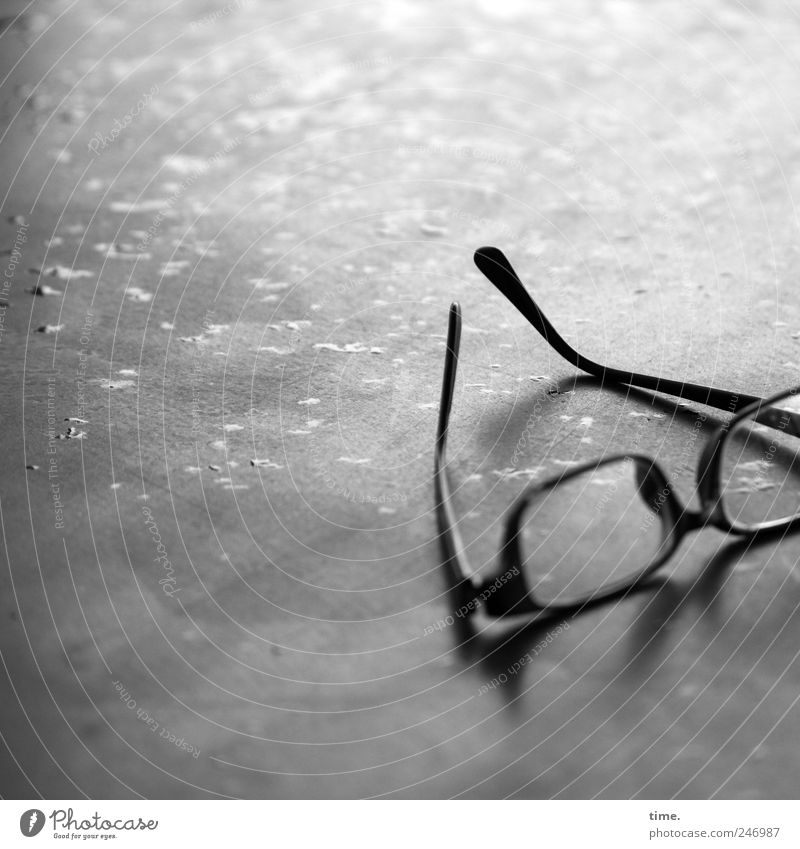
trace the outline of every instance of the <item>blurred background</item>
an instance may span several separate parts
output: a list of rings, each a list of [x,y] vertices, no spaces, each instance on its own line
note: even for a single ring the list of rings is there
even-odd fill
[[[457,509],[472,565],[492,569],[504,511],[527,483],[581,460],[635,450],[656,456],[692,504],[696,458],[723,413],[581,379],[475,269],[471,254],[484,243],[502,247],[555,327],[580,351],[604,363],[761,396],[794,385],[800,373],[800,308],[797,298],[800,20],[789,2],[471,1],[448,7],[398,0],[331,6],[312,2],[40,2],[6,5],[0,22],[2,241],[0,404],[4,434],[0,614],[0,791],[5,798],[349,797],[788,798],[797,793],[798,541],[749,546],[709,530],[684,543],[659,587],[568,621],[467,623],[455,613],[433,513],[433,447],[449,303],[461,302],[465,324],[449,448]]]

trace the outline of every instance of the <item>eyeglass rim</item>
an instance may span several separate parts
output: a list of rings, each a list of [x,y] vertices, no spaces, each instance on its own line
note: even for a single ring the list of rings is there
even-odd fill
[[[753,537],[764,536],[789,529],[800,525],[800,509],[795,515],[756,524],[739,522],[732,518],[727,511],[722,492],[722,465],[724,457],[725,441],[742,421],[750,418],[763,407],[770,407],[787,398],[800,395],[800,384],[754,402],[735,414],[730,421],[719,427],[701,454],[697,470],[698,493],[705,519],[721,530],[731,533]]]
[[[519,493],[506,512],[505,516],[503,541],[498,559],[499,566],[495,571],[501,574],[514,567],[519,570],[519,581],[525,589],[525,595],[532,600],[538,610],[564,611],[581,607],[591,603],[613,599],[642,584],[673,555],[684,536],[681,520],[687,510],[676,494],[664,470],[654,458],[643,454],[629,452],[617,454],[580,464],[546,480],[532,482]],[[636,575],[613,582],[602,588],[561,602],[542,600],[529,585],[522,569],[522,553],[519,541],[519,524],[521,518],[533,499],[549,490],[554,489],[571,479],[619,461],[631,461],[646,466],[649,472],[655,472],[659,477],[659,489],[665,492],[664,506],[665,510],[657,514],[662,527],[662,540],[657,557],[644,565]]]

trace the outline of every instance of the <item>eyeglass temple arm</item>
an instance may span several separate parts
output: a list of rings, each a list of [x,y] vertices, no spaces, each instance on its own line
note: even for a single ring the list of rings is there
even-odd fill
[[[460,306],[457,302],[453,302],[450,307],[449,314],[445,361],[439,411],[436,442],[437,449],[444,449],[449,425],[449,420],[452,407],[460,346],[462,320]]]
[[[480,589],[480,583],[467,564],[463,544],[451,503],[451,493],[446,468],[446,443],[456,378],[461,332],[461,311],[458,303],[452,303],[450,308],[445,363],[440,403],[434,459],[435,492],[440,535],[449,564],[455,572],[458,583],[458,590],[463,596],[463,603],[467,604],[473,601]]]
[[[682,398],[730,412],[734,412],[762,399],[755,396],[735,393],[710,387],[611,368],[594,362],[575,351],[558,333],[528,293],[508,260],[501,250],[495,247],[481,247],[475,252],[474,259],[476,266],[519,311],[560,355],[574,366],[597,378],[652,390]]]

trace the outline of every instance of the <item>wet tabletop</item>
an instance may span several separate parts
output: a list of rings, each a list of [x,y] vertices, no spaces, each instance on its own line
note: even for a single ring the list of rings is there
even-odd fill
[[[575,617],[536,624],[457,617],[433,508],[433,452],[449,303],[459,300],[465,320],[449,447],[455,509],[472,567],[492,570],[506,508],[526,485],[586,459],[634,451],[655,456],[693,505],[695,459],[724,412],[586,380],[551,349],[474,267],[471,253],[483,243],[502,246],[554,325],[577,349],[601,362],[760,396],[790,387],[800,375],[798,201],[800,21],[785,3],[471,2],[452,9],[419,2],[359,3],[330,8],[312,2],[42,3],[2,19],[2,324],[0,368],[3,441],[0,645],[2,649],[0,789],[4,797],[794,797],[798,762],[798,538],[753,545],[709,529],[684,541],[658,587]]]

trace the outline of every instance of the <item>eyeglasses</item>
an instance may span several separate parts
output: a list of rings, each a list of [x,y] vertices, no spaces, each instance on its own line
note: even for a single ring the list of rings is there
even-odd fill
[[[496,248],[481,248],[475,255],[475,264],[567,361],[598,378],[684,398],[734,413],[733,419],[716,430],[700,455],[696,476],[700,509],[692,512],[680,502],[663,470],[653,458],[639,454],[618,454],[572,468],[543,482],[532,481],[516,498],[505,517],[501,549],[495,570],[488,576],[477,576],[469,567],[454,510],[446,457],[446,445],[456,378],[462,319],[458,303],[450,306],[447,345],[434,459],[434,476],[440,537],[447,561],[455,573],[464,614],[481,607],[492,617],[574,609],[622,595],[641,585],[673,555],[686,534],[709,525],[728,533],[752,537],[781,533],[800,525],[800,385],[765,399],[606,367],[581,356],[558,334],[525,289],[505,256]]]

